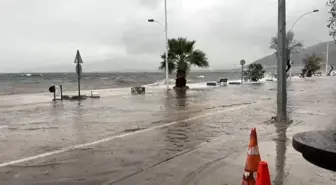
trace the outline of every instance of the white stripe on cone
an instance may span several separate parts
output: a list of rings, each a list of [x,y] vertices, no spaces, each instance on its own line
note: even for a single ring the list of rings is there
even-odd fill
[[[257,146],[253,146],[255,147],[248,147],[248,149],[247,154],[250,155],[259,155],[259,150]]]

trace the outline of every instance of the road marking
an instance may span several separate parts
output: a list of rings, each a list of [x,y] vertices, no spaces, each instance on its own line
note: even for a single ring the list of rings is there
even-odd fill
[[[182,122],[186,122],[194,120],[201,118],[218,114],[222,113],[236,110],[248,107],[248,105],[264,103],[262,102],[256,102],[258,103],[253,103],[245,104],[230,108],[223,110],[210,113],[197,116],[182,120],[170,122],[165,124],[152,127],[146,129],[140,130],[134,132],[126,133],[119,135],[109,137],[99,140],[92,142],[76,145],[68,147],[62,149],[49,152],[33,156],[16,160],[11,161],[2,163],[0,163],[0,168],[2,167],[6,167],[8,166],[26,162],[46,157],[63,153],[77,149],[79,149],[87,147],[92,146],[106,142],[119,138],[123,138],[132,135],[142,133],[169,126],[177,124]]]

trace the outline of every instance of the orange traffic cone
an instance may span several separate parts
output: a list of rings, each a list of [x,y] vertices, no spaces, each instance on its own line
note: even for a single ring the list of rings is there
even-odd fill
[[[245,165],[245,171],[243,176],[242,185],[255,185],[256,183],[256,177],[259,163],[261,160],[259,152],[257,137],[256,129],[254,127],[251,131],[249,144],[248,146],[247,157]]]
[[[271,185],[271,183],[269,171],[267,162],[261,161],[259,164],[257,174],[257,178],[256,185]]]

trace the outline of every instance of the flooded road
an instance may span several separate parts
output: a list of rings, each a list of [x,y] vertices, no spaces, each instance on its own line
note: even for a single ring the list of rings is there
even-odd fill
[[[243,172],[250,128],[257,127],[261,157],[268,162],[274,184],[336,184],[336,175],[306,162],[291,146],[291,138],[295,133],[310,130],[336,129],[334,114],[336,110],[336,78],[317,78],[306,80],[294,80],[290,83],[288,93],[288,105],[293,123],[289,125],[278,125],[270,122],[276,111],[276,82],[260,84],[248,84],[241,86],[230,86],[218,88],[192,88],[184,94],[169,92],[164,92],[160,89],[149,89],[147,94],[133,96],[126,93],[104,92],[101,99],[94,99],[77,102],[62,102],[40,101],[36,103],[19,104],[12,101],[5,106],[0,107],[1,114],[0,131],[0,184],[12,185],[38,185],[42,184],[83,185],[103,185],[116,184],[121,185],[170,184],[198,184],[203,185],[214,184],[240,184]]]

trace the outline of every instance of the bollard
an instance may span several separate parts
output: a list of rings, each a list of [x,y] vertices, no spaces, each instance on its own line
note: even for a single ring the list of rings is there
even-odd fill
[[[60,86],[60,96],[61,102],[63,99],[62,86],[61,84]]]

